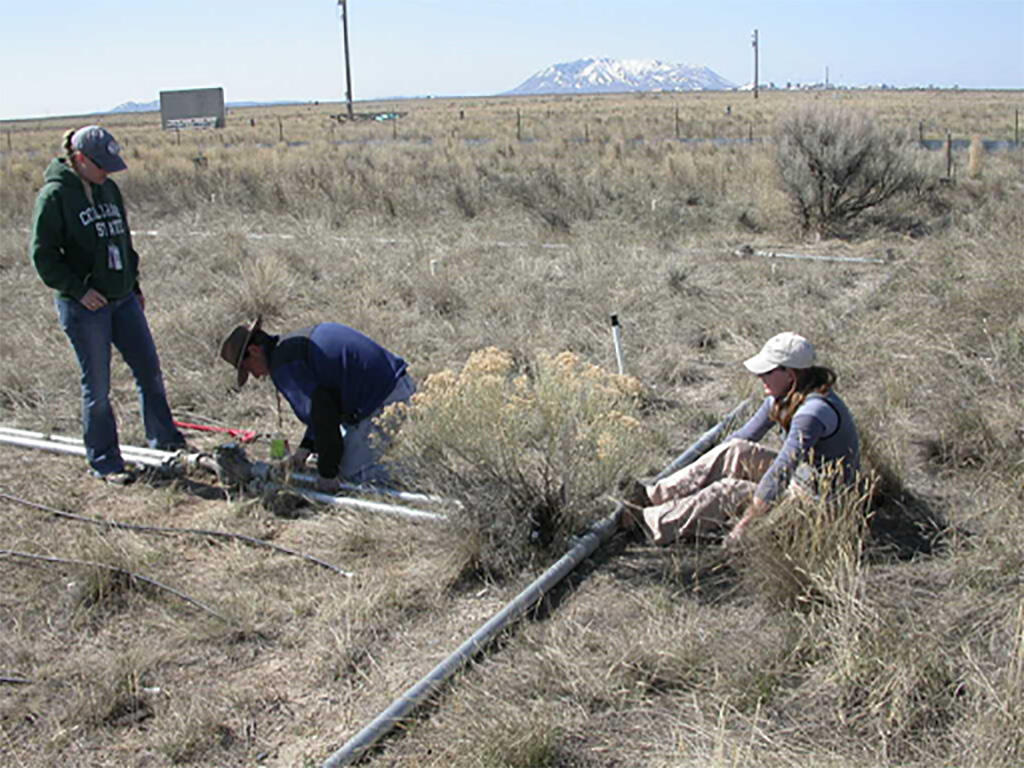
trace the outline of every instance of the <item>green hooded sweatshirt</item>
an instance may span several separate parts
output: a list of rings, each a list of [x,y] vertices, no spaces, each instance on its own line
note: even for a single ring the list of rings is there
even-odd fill
[[[55,158],[44,172],[44,184],[37,197],[33,215],[30,255],[43,282],[65,298],[79,300],[91,287],[111,301],[122,298],[138,288],[138,256],[132,244],[122,197],[118,186],[110,178],[101,185],[89,184],[77,175],[64,158]],[[87,184],[91,193],[91,201],[85,192]]]

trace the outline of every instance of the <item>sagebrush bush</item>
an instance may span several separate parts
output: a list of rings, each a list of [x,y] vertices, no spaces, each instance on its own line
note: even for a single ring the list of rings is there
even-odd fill
[[[843,235],[861,214],[917,187],[920,177],[902,136],[879,129],[866,114],[814,106],[801,108],[781,121],[777,130],[777,165],[783,186],[793,205],[804,229],[824,236]]]
[[[399,475],[418,486],[459,498],[464,508],[451,513],[470,569],[498,575],[528,563],[534,551],[564,551],[566,539],[594,512],[594,504],[637,466],[652,440],[639,417],[643,389],[636,379],[607,372],[569,352],[517,361],[510,353],[491,347],[474,352],[460,371],[445,370],[428,377],[409,405],[397,404],[385,416],[403,420],[390,455]]]

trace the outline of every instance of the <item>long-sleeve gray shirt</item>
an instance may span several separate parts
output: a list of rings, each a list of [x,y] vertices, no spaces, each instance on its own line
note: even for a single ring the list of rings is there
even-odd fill
[[[836,463],[842,468],[844,482],[852,483],[860,467],[859,438],[853,418],[843,400],[831,389],[826,395],[810,394],[796,411],[780,452],[758,484],[755,496],[764,501],[773,502],[785,491],[800,463],[808,463],[818,471]],[[767,396],[753,417],[726,439],[742,439],[759,442],[775,424],[769,417],[775,398]]]

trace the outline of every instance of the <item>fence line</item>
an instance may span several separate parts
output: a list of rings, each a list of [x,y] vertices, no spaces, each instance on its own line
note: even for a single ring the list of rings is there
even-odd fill
[[[552,138],[540,138],[517,135],[515,140],[521,144],[579,144],[620,142],[627,145],[639,146],[672,143],[684,145],[739,146],[763,145],[772,142],[771,137],[754,137],[752,125],[745,136],[733,137],[722,136],[710,137],[669,136],[652,138],[637,137],[609,138],[593,139],[587,127],[583,136],[575,136]],[[333,146],[414,144],[432,145],[436,142],[447,142],[453,140],[450,136],[438,137],[429,136],[401,137],[396,134],[389,138],[333,139],[326,140],[326,144]],[[233,142],[217,143],[216,147],[231,148],[299,148],[313,145],[314,140],[285,140],[282,127],[278,142],[256,141],[251,143]],[[1012,151],[1021,149],[1022,145],[1018,137],[1013,140],[982,139],[982,146],[986,152]],[[933,151],[947,148],[947,139],[930,139],[918,138],[912,142],[922,149]],[[463,137],[455,139],[467,146],[483,146],[508,139],[498,137]],[[41,153],[36,149],[16,150],[12,149],[11,132],[7,131],[6,149],[0,148],[0,157],[8,156],[23,152],[30,156]],[[952,149],[957,151],[969,149],[972,140],[968,138],[952,139]],[[202,152],[204,147],[201,143],[196,150]]]

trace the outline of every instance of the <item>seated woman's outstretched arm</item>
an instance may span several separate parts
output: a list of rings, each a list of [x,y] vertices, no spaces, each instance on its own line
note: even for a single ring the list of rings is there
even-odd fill
[[[824,434],[828,434],[828,426],[811,414],[802,414],[798,410],[782,448],[759,483],[753,499],[727,537],[727,543],[734,543],[742,537],[743,533],[753,520],[766,514],[771,508],[776,500],[788,487],[797,465],[806,460],[811,451]]]

